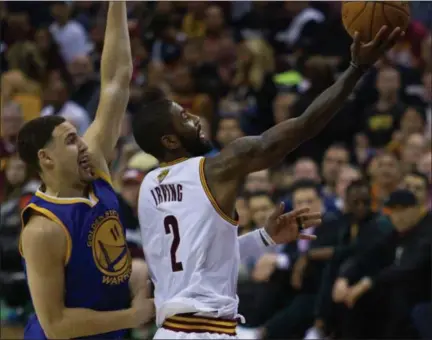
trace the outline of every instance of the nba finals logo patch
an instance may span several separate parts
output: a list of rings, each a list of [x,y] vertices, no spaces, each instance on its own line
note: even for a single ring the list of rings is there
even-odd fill
[[[87,245],[92,248],[93,258],[97,268],[103,275],[102,283],[112,285],[116,285],[127,281],[131,274],[131,259],[124,233],[119,220],[118,213],[114,209],[106,212],[104,216],[99,217],[92,226]]]
[[[166,170],[161,171],[159,175],[158,174],[157,178],[160,184],[164,179],[165,179],[169,172],[169,169],[164,169]]]

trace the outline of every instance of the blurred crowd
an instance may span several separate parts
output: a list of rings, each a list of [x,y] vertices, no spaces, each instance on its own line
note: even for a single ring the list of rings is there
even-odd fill
[[[413,16],[405,37],[365,75],[342,109],[321,134],[300,146],[279,167],[250,174],[246,179],[236,205],[240,221],[239,234],[263,225],[277,203],[284,201],[287,210],[307,206],[323,213],[323,224],[313,232],[318,236],[316,241],[298,241],[270,251],[260,258],[251,258],[243,263],[239,276],[240,311],[248,322],[239,329],[239,338],[377,338],[382,337],[431,338],[432,176],[431,162],[432,92],[432,8],[429,2],[410,2]],[[131,44],[134,66],[130,100],[121,138],[112,157],[111,168],[122,209],[121,213],[133,257],[143,257],[136,208],[140,183],[146,173],[159,165],[153,157],[138,150],[131,135],[130,118],[134,114],[144,87],[148,85],[161,87],[176,101],[201,118],[207,133],[214,142],[213,154],[240,136],[259,134],[275,124],[300,114],[350,63],[349,47],[351,40],[341,26],[339,2],[279,2],[160,1],[128,3]],[[31,173],[16,155],[15,136],[24,122],[41,115],[61,115],[70,120],[82,135],[94,118],[99,98],[99,65],[103,42],[107,3],[88,1],[25,2],[0,2],[1,124],[0,155],[1,162],[0,185],[0,312],[3,325],[22,326],[32,308],[17,247],[21,225],[20,212],[39,185],[37,174]],[[145,338],[150,335],[145,328],[130,335],[136,338]]]

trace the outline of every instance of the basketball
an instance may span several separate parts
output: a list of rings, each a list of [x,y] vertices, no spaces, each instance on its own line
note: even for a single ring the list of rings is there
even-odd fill
[[[342,8],[342,22],[347,32],[353,37],[355,32],[358,31],[362,42],[368,42],[372,40],[381,28],[384,25],[388,26],[390,32],[397,27],[399,27],[404,31],[406,30],[410,19],[410,13],[409,6],[407,1],[393,1],[389,2],[381,1],[344,1]]]

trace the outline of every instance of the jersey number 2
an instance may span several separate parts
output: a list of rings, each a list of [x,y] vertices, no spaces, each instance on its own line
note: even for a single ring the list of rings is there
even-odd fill
[[[181,262],[177,262],[176,255],[177,250],[180,243],[180,239],[179,228],[177,219],[174,216],[170,215],[166,217],[165,216],[164,223],[165,232],[167,235],[172,233],[173,235],[173,240],[171,246],[170,252],[171,262],[173,272],[183,271],[183,266]]]

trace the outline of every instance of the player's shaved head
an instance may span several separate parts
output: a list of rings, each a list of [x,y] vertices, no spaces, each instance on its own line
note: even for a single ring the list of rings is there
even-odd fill
[[[166,134],[174,133],[174,128],[173,126],[170,112],[173,102],[167,98],[164,92],[157,88],[147,88],[143,95],[139,112],[134,115],[132,119],[132,124],[133,134],[136,142],[141,149],[159,159],[164,156],[165,150],[161,142],[161,137]]]

